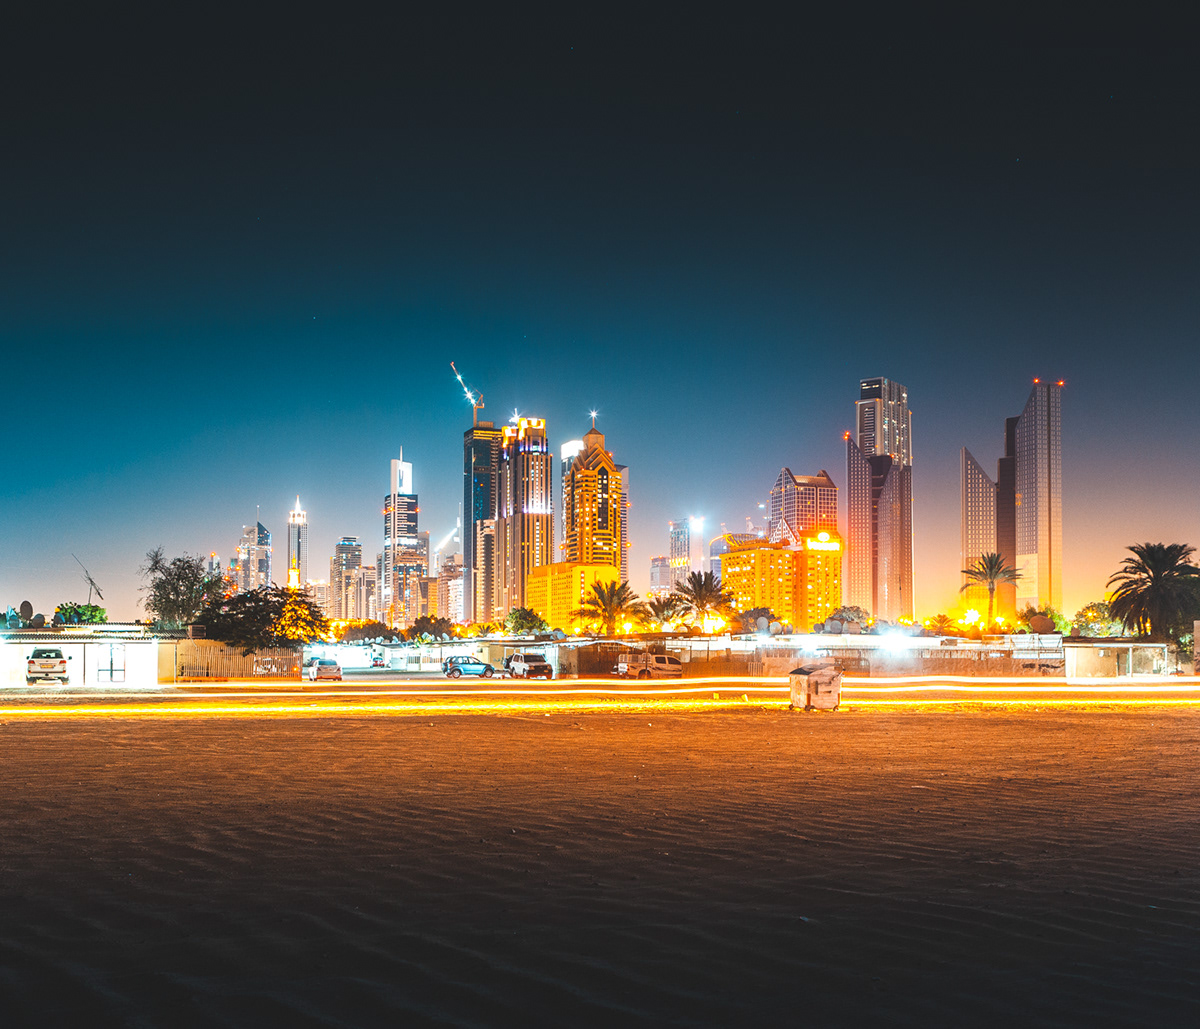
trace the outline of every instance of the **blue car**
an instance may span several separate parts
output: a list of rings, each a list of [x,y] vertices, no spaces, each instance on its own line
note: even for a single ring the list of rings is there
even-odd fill
[[[456,679],[464,675],[476,675],[489,678],[494,675],[495,670],[492,665],[470,656],[464,655],[457,655],[447,658],[442,665],[444,673],[450,678]]]

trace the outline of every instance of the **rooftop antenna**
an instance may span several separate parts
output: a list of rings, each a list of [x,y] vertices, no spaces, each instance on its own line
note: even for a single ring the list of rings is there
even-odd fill
[[[98,599],[103,600],[102,592],[86,568],[73,552],[72,556],[83,570],[86,583],[89,585],[88,605],[91,605],[92,597],[92,592],[94,591]]]
[[[463,389],[466,397],[472,405],[473,411],[473,427],[477,425],[477,420],[478,410],[484,408],[484,404],[482,394],[478,393],[467,386],[460,373],[458,373],[454,362],[452,360],[451,367],[453,372],[458,382]]]

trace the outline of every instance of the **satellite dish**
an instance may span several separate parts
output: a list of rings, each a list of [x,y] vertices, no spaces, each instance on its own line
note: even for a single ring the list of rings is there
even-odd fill
[[[781,633],[782,629],[781,623],[777,621],[770,622],[769,630],[771,635],[777,635]]]
[[[832,634],[841,634],[843,631],[843,627],[842,622],[836,619],[830,619],[825,624],[825,631]]]
[[[45,616],[39,613],[34,616],[32,620],[32,627],[39,629],[43,628],[45,625]]]
[[[769,623],[767,618],[763,616],[759,616],[756,620],[756,625],[759,633],[767,632]]]
[[[33,616],[34,612],[31,603],[27,600],[21,603],[19,607],[19,614],[22,621],[29,621]]]

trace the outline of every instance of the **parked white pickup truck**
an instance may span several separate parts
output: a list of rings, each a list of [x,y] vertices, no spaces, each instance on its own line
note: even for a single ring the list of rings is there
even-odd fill
[[[514,678],[528,678],[543,677],[547,679],[552,679],[554,675],[553,668],[546,660],[543,654],[532,652],[516,652],[507,661],[508,670]]]
[[[659,678],[677,678],[682,676],[682,664],[677,658],[666,655],[641,653],[627,653],[620,656],[617,665],[618,675],[642,679]]]

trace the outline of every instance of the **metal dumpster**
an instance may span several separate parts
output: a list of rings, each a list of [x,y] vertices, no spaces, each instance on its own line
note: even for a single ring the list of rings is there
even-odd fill
[[[805,665],[793,670],[789,675],[791,704],[792,708],[802,708],[806,710],[835,710],[839,707],[842,682],[842,669],[830,661]]]

